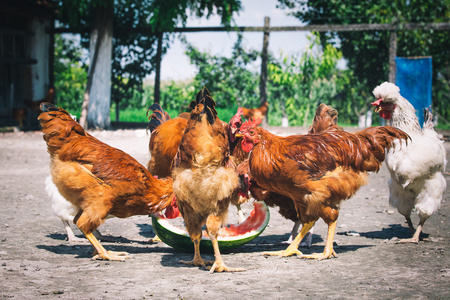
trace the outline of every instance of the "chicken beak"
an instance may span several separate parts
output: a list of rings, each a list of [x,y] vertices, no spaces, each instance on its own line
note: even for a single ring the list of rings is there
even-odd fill
[[[234,135],[237,137],[244,137],[244,135],[242,133],[238,132]]]
[[[375,109],[375,113],[379,113],[382,109],[381,107],[381,103],[383,99],[382,98],[378,99],[378,100],[371,103],[371,105],[376,107]]]

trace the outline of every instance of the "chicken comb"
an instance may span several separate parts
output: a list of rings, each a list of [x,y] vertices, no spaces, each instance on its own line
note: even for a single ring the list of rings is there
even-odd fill
[[[242,123],[242,121],[241,117],[243,114],[243,109],[240,107],[239,107],[236,114],[230,119],[229,124],[233,124]]]
[[[257,118],[255,119],[250,119],[245,122],[241,125],[240,130],[242,131],[246,129],[251,127],[255,127],[261,124],[262,120],[263,119]]]

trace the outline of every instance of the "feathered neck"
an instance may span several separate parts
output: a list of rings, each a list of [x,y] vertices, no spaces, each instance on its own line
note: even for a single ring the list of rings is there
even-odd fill
[[[274,134],[273,134],[266,130],[260,127],[257,127],[260,134],[260,140],[257,145],[255,145],[252,151],[252,154],[254,151],[256,147],[256,152],[262,151],[266,151],[266,150],[271,148],[274,144],[283,144],[278,142],[280,142],[280,137]],[[279,146],[278,146],[276,147],[281,147]]]
[[[393,127],[399,128],[409,133],[421,133],[422,131],[418,121],[418,119],[415,113],[415,110],[412,104],[400,95],[398,95],[396,104],[397,106],[395,110],[393,111],[391,119]]]

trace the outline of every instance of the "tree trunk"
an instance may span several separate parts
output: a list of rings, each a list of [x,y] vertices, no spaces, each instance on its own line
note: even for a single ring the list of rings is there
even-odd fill
[[[154,98],[154,102],[159,104],[160,100],[160,84],[161,68],[162,52],[163,34],[164,33],[161,32],[157,33],[158,41],[156,58],[155,79]]]
[[[109,116],[111,96],[111,59],[112,55],[113,15],[112,1],[107,7],[99,6],[94,10],[93,20],[93,24],[90,36],[90,59],[91,63],[89,71],[88,80],[84,97],[80,122],[83,127],[87,128],[106,129],[110,127],[110,118]]]

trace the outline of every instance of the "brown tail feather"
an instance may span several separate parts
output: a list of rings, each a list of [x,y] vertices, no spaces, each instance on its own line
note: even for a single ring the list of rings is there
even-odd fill
[[[147,117],[150,110],[154,111],[153,112],[149,117],[149,124],[147,128],[148,129],[152,132],[161,124],[171,119],[168,113],[164,111],[160,104],[155,102],[148,110],[147,113]]]
[[[44,134],[44,140],[46,141],[48,148],[48,152],[52,155],[56,153],[68,140],[69,137],[78,136],[76,135],[86,136],[87,134],[83,128],[77,122],[73,120],[70,114],[66,110],[59,108],[47,103],[43,103],[41,106],[42,113],[39,115],[38,119],[41,125],[41,130]]]
[[[380,126],[378,127],[373,127],[367,128],[356,133],[355,134],[363,144],[367,146],[367,150],[370,151],[370,160],[366,160],[364,167],[365,167],[366,171],[378,172],[382,162],[384,161],[386,152],[393,146],[394,140],[398,139],[402,139],[407,142],[411,139],[408,134],[401,130],[390,126]]]
[[[330,106],[322,103],[318,107],[312,125],[309,129],[308,133],[315,133],[327,130],[343,130],[343,128],[337,125],[338,117],[338,111]]]

